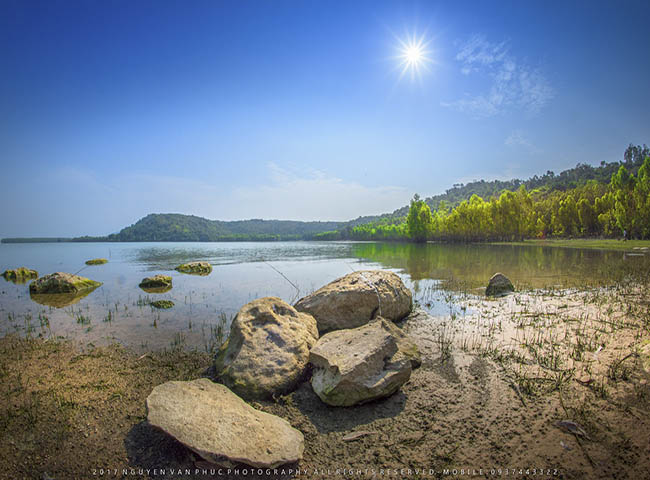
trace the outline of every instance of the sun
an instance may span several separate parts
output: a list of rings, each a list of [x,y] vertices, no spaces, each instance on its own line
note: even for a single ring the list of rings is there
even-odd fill
[[[405,74],[410,73],[412,80],[417,75],[419,78],[423,70],[428,70],[428,66],[433,63],[431,56],[431,52],[428,48],[430,41],[426,40],[424,36],[418,38],[414,35],[405,39],[397,39],[399,44],[397,58],[399,62],[398,68],[401,68],[400,80]]]

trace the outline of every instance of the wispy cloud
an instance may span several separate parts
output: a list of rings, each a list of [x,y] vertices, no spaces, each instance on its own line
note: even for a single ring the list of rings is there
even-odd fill
[[[523,149],[530,153],[541,153],[541,150],[531,142],[522,130],[514,130],[507,136],[504,142],[505,145],[513,149]]]
[[[234,190],[233,197],[243,207],[239,214],[244,218],[252,216],[267,218],[287,218],[299,220],[347,220],[363,215],[389,212],[407,203],[412,193],[401,187],[391,186],[369,186],[353,181],[344,180],[320,170],[313,170],[296,172],[285,169],[274,163],[269,163],[269,183],[253,187],[241,187]]]
[[[489,86],[487,91],[479,94],[466,94],[463,98],[449,102],[442,102],[443,106],[455,109],[468,114],[476,118],[495,116],[511,108],[519,108],[530,114],[537,114],[554,96],[554,90],[546,78],[539,69],[535,68],[511,54],[507,42],[491,43],[482,35],[473,35],[469,40],[461,45],[456,56],[462,74],[467,75],[473,74],[486,76],[489,80]]]

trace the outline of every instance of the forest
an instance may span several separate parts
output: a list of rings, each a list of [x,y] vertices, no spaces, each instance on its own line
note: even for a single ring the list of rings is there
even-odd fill
[[[514,241],[529,238],[587,238],[592,237],[650,239],[650,152],[646,146],[636,147],[631,145],[626,151],[623,162],[605,163],[596,168],[582,165],[556,176],[549,172],[543,177],[534,177],[526,182],[509,182],[517,189],[506,189],[483,196],[476,193],[454,205],[449,201],[449,190],[446,199],[422,199],[416,194],[402,216],[387,216],[371,222],[317,234],[315,238],[325,240],[389,240],[422,242],[427,240],[468,242],[491,241]],[[474,182],[473,186],[484,186],[489,192],[493,187],[508,182]],[[604,174],[610,173],[609,181],[603,181]],[[430,208],[433,202],[438,208]]]

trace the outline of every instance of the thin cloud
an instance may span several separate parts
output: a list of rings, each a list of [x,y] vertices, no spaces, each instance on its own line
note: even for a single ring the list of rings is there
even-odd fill
[[[506,138],[504,142],[505,145],[513,149],[523,149],[530,153],[539,153],[542,151],[531,142],[522,130],[513,130]]]
[[[492,117],[511,109],[520,109],[530,114],[537,114],[555,95],[554,90],[540,70],[535,68],[518,59],[509,52],[509,48],[507,42],[491,43],[482,35],[474,35],[460,47],[455,59],[460,63],[460,70],[462,74],[469,75],[473,74],[486,76],[489,80],[489,88],[487,92],[474,95],[466,94],[463,98],[449,102],[442,102],[442,106],[455,109],[476,118]]]

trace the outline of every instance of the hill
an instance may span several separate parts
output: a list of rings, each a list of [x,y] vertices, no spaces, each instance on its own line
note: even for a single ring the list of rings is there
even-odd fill
[[[342,222],[310,222],[256,219],[236,221],[227,221],[209,220],[198,216],[177,214],[150,214],[130,226],[123,229],[118,233],[109,235],[107,240],[120,242],[141,241],[224,241],[250,240],[254,241],[277,240],[295,240],[308,238],[317,233],[340,228]]]

